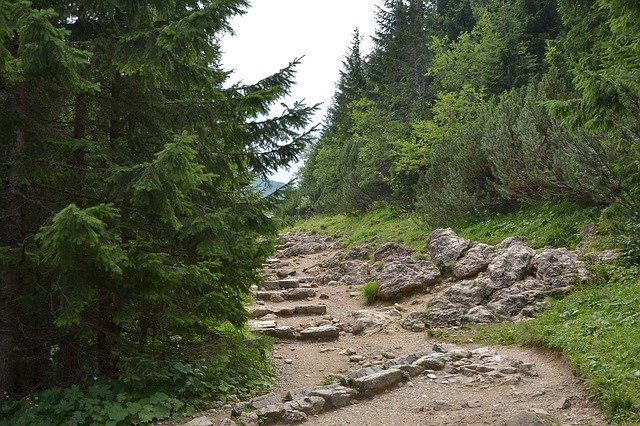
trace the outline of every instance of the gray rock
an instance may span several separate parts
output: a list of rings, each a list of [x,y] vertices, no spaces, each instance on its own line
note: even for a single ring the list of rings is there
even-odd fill
[[[483,306],[476,306],[468,310],[464,317],[467,322],[476,323],[493,323],[498,321],[497,317],[493,314],[490,310]]]
[[[567,398],[563,397],[556,401],[552,406],[553,408],[558,410],[571,408],[570,407],[571,405],[571,401]]]
[[[268,424],[277,422],[281,420],[283,415],[285,411],[283,403],[277,403],[279,404],[268,405],[256,410],[256,412],[261,421],[262,424]]]
[[[249,401],[249,405],[255,409],[259,409],[270,405],[274,405],[282,402],[282,398],[278,395],[274,393],[270,393],[254,398]]]
[[[319,280],[321,284],[346,285],[361,285],[372,279],[371,266],[368,262],[357,260],[343,260],[338,257],[336,257],[325,264],[324,266],[327,270]]]
[[[322,397],[316,396],[307,396],[291,401],[286,402],[284,406],[286,410],[294,410],[302,412],[308,415],[313,415],[321,413],[324,409],[325,401]]]
[[[438,295],[438,299],[444,299],[449,303],[458,304],[466,308],[469,308],[481,304],[487,295],[487,288],[490,284],[489,280],[484,274],[474,279],[461,281],[453,284]]]
[[[326,305],[300,305],[293,308],[295,314],[300,315],[325,315],[327,310]]]
[[[374,252],[374,261],[386,261],[395,259],[400,258],[406,258],[411,256],[414,252],[413,250],[404,247],[396,243],[386,243]]]
[[[389,299],[401,293],[409,293],[426,286],[432,285],[440,278],[440,272],[431,262],[425,261],[416,261],[410,258],[404,258],[386,263],[378,275],[379,284],[378,297],[382,299]]]
[[[349,323],[351,328],[351,332],[355,335],[363,334],[366,335],[370,335],[379,332],[386,326],[392,322],[398,320],[402,317],[402,314],[393,308],[386,308],[388,309],[371,310],[369,309],[356,311],[353,315],[353,319]]]
[[[427,311],[427,319],[430,327],[435,328],[440,327],[461,325],[466,311],[465,307],[456,304],[448,303],[443,303],[439,302],[435,304],[433,299],[429,304]]]
[[[295,288],[288,290],[281,295],[286,300],[300,300],[305,299],[311,297],[315,297],[317,293],[316,290],[309,288]]]
[[[495,255],[495,248],[491,246],[481,243],[479,243],[470,249],[461,259],[457,261],[453,269],[453,276],[460,279],[473,277],[481,272],[485,271]]]
[[[276,276],[279,278],[283,279],[289,276],[297,274],[295,269],[281,269],[276,271]]]
[[[402,327],[408,330],[418,332],[424,331],[427,328],[424,321],[425,317],[425,312],[415,311],[409,313],[404,319],[401,324]]]
[[[238,419],[239,424],[243,426],[259,426],[259,418],[256,412],[245,412],[241,413]]]
[[[486,305],[496,313],[504,318],[512,318],[518,315],[524,308],[533,304],[545,296],[545,287],[543,283],[534,278],[528,278],[513,284],[507,288],[495,292],[491,297],[492,301]]]
[[[348,405],[357,395],[357,390],[338,384],[332,384],[334,385],[321,386],[291,390],[285,395],[285,400],[294,400],[302,398],[306,396],[310,397],[314,396],[323,398],[325,402],[325,409],[330,408],[337,408]]]
[[[409,365],[398,365],[397,368],[402,371],[407,373],[411,376],[413,377],[418,375],[422,373],[425,369],[423,366],[419,365],[411,364],[407,364]]]
[[[336,326],[332,325],[325,325],[323,326],[315,327],[311,327],[304,329],[300,331],[299,336],[301,340],[338,340],[340,331]]]
[[[284,291],[276,290],[271,290],[267,291],[258,291],[256,294],[256,299],[260,300],[276,302],[279,302],[284,300]]]
[[[282,416],[281,421],[285,424],[297,424],[302,423],[307,421],[308,419],[306,414],[300,411],[294,410],[285,410]]]
[[[468,249],[470,245],[469,241],[459,236],[450,228],[444,229],[435,229],[430,235],[428,241],[428,249],[433,260],[438,263],[446,265],[450,265],[461,257],[464,251]]]
[[[571,289],[574,284],[578,282],[585,282],[588,278],[588,272],[583,262],[578,259],[576,253],[563,248],[557,249],[546,249],[537,254],[533,259],[532,263],[536,269],[536,275],[548,285],[553,290],[565,291]]]
[[[300,235],[297,241],[292,245],[284,249],[282,253],[282,257],[292,257],[302,255],[308,255],[320,252],[328,249],[329,247],[322,239],[320,236],[312,235]]]
[[[422,367],[426,370],[440,371],[444,369],[445,365],[442,361],[432,356],[424,356],[413,362],[413,365],[418,365]]]
[[[490,279],[490,283],[489,288],[495,290],[504,288],[509,286],[515,282],[523,279],[529,270],[532,258],[535,254],[535,251],[518,240],[514,241],[506,245],[507,249],[499,250],[496,256],[487,267],[487,272]]]
[[[277,326],[277,322],[275,321],[249,321],[248,325],[251,330],[255,332],[261,332],[265,330],[273,329]]]
[[[366,245],[364,246],[356,247],[352,249],[345,255],[344,260],[368,260],[373,252],[373,247]]]
[[[202,416],[193,419],[190,421],[184,424],[184,426],[213,426],[213,423],[211,419],[206,416]]]
[[[279,339],[295,339],[297,336],[297,332],[294,327],[286,326],[280,326],[270,329],[266,329],[259,331],[263,334]]]
[[[353,380],[353,387],[362,394],[366,396],[372,395],[383,391],[393,385],[400,382],[403,377],[403,372],[398,369],[388,369],[390,370],[385,370],[366,376],[358,378]]]

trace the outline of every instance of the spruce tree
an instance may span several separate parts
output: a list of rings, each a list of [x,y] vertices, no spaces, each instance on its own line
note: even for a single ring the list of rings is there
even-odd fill
[[[271,106],[288,94],[294,78],[295,61],[276,73],[250,85],[228,85],[229,74],[220,67],[219,35],[229,29],[228,20],[248,6],[244,0],[153,2],[114,1],[108,2],[44,3],[0,2],[1,135],[11,143],[3,146],[2,193],[2,264],[0,360],[3,373],[0,392],[17,393],[36,386],[72,383],[90,374],[121,378],[134,388],[162,382],[166,357],[184,357],[185,363],[196,358],[199,345],[219,341],[222,329],[242,328],[247,317],[245,302],[251,285],[258,280],[257,270],[269,252],[276,227],[268,212],[272,205],[249,188],[256,175],[264,176],[296,159],[310,136],[305,127],[314,108],[297,103],[273,118],[266,118]],[[171,341],[180,338],[179,352]]]

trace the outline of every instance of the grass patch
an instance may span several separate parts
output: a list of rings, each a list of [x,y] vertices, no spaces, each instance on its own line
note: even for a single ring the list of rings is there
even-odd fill
[[[465,342],[471,339],[480,343],[546,347],[559,351],[577,373],[587,380],[588,386],[606,410],[614,423],[623,424],[635,424],[640,421],[640,379],[637,375],[640,370],[640,266],[628,268],[617,266],[609,266],[593,272],[596,276],[594,280],[561,300],[553,301],[551,308],[536,319],[521,323],[505,323],[471,327],[460,330],[433,331],[441,338],[455,342]]]
[[[498,214],[489,214],[456,223],[451,226],[458,234],[473,241],[495,244],[510,236],[523,236],[535,249],[546,246],[574,248],[581,239],[583,229],[589,224],[598,222],[602,210],[597,207],[587,207],[571,202],[548,203],[533,205],[522,205],[514,212]],[[393,207],[389,206],[358,216],[350,216],[341,214],[315,216],[298,222],[284,231],[299,231],[331,235],[340,239],[346,248],[368,244],[377,247],[388,242],[394,242],[421,251],[425,250],[427,240],[432,229],[417,217]]]
[[[371,305],[376,301],[379,287],[379,282],[375,279],[369,281],[362,286],[361,291],[362,296],[366,304]]]
[[[479,241],[489,244],[496,244],[510,236],[521,236],[527,239],[530,245],[535,248],[539,248],[547,246],[575,248],[582,238],[582,230],[590,223],[598,222],[602,209],[598,207],[588,207],[570,202],[564,201],[555,203],[548,202],[534,205],[524,205],[513,212],[502,214],[489,214],[457,223],[452,227],[462,236],[473,241]]]
[[[285,229],[285,231],[299,231],[331,235],[340,239],[345,247],[349,248],[368,244],[377,247],[388,242],[395,242],[414,249],[423,250],[429,233],[415,216],[402,212],[398,209],[390,206],[386,206],[377,210],[369,212],[359,216],[353,216],[341,214],[315,216],[298,222],[294,225]]]

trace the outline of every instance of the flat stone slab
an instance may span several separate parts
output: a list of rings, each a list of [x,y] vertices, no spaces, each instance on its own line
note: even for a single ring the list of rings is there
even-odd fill
[[[302,340],[338,340],[339,336],[339,330],[336,326],[330,325],[324,325],[326,326],[311,327],[301,330],[298,337]]]
[[[286,307],[258,307],[252,310],[252,318],[261,318],[270,314],[280,317],[289,317],[295,315],[325,315],[327,311],[326,305],[298,305],[300,306]]]
[[[266,281],[262,283],[258,286],[259,290],[271,291],[276,290],[296,288],[300,287],[300,280],[297,278],[285,278],[285,279]]]
[[[337,384],[320,386],[290,390],[286,395],[284,399],[288,401],[301,399],[305,397],[320,397],[324,399],[325,403],[324,408],[338,408],[348,405],[359,394],[356,390],[352,388]]]
[[[353,380],[353,387],[360,393],[366,396],[377,394],[398,383],[403,379],[403,373],[401,370],[393,368],[394,369],[385,370],[362,377]]]

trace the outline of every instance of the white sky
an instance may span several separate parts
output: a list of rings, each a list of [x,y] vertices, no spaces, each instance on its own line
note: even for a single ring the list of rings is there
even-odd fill
[[[381,5],[383,0],[253,0],[246,14],[230,21],[236,36],[226,36],[222,39],[223,65],[225,69],[235,70],[229,81],[251,83],[276,72],[297,57],[305,56],[297,69],[296,84],[287,103],[291,104],[295,100],[303,100],[309,105],[324,103],[314,118],[314,123],[321,122],[330,103],[344,58],[350,45],[353,31],[357,27],[364,38],[361,47],[363,53],[368,53],[371,48],[370,38],[375,30],[375,15],[376,5]],[[296,164],[289,170],[281,170],[272,176],[273,180],[287,182],[300,164]]]

